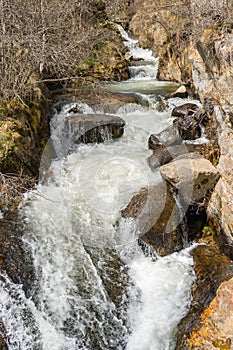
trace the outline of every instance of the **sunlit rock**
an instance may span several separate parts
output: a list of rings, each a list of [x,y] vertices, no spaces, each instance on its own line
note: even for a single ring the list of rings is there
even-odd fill
[[[203,200],[209,191],[213,190],[216,183],[219,178],[219,173],[217,169],[207,160],[203,158],[197,158],[193,159],[185,157],[187,158],[175,160],[169,164],[163,165],[160,169],[161,174],[166,181],[171,184],[180,197],[187,203],[191,204]]]
[[[186,87],[183,85],[181,85],[177,90],[170,95],[170,97],[186,98],[188,95],[188,93]]]
[[[227,257],[219,252],[218,248],[204,245],[200,245],[193,249],[192,253],[194,260],[194,266],[196,275],[196,279],[192,288],[192,294],[193,298],[190,310],[187,316],[181,322],[178,327],[176,350],[197,350],[201,349],[206,350],[219,348],[220,349],[232,349],[229,345],[232,341],[232,301],[233,279],[227,282],[233,275],[233,264]],[[217,347],[218,344],[224,345],[227,347]],[[215,296],[217,290],[217,296]]]

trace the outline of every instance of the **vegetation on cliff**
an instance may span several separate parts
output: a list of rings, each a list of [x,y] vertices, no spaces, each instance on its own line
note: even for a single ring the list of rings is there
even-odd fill
[[[47,2],[43,0],[23,1],[2,0],[0,4],[0,33],[1,37],[0,52],[0,173],[8,173],[7,178],[0,178],[0,186],[4,186],[9,178],[9,172],[22,176],[37,176],[39,168],[41,154],[49,136],[48,127],[48,116],[49,106],[52,102],[51,91],[68,87],[75,87],[85,84],[92,84],[99,80],[117,80],[128,77],[127,63],[124,58],[124,48],[121,38],[112,21],[127,22],[127,5],[123,1],[101,0],[76,1],[66,0],[59,1],[55,0]]]

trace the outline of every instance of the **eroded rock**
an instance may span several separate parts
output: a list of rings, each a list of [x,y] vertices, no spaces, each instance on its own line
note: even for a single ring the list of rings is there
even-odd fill
[[[233,157],[232,150],[233,134],[231,130],[228,130],[228,132],[223,134],[220,140],[221,144],[222,154],[219,162],[218,169],[221,175],[221,178],[217,184],[213,193],[211,197],[207,212],[209,219],[211,223],[215,228],[216,232],[216,237],[221,248],[232,260],[233,258],[233,204],[232,200],[233,196],[232,190],[233,178]]]
[[[221,283],[221,284],[217,291],[216,297],[213,300],[208,308],[203,312],[201,316],[201,320],[199,329],[192,331],[190,338],[187,342],[189,349],[197,350],[201,348],[203,350],[211,350],[220,349],[231,350],[233,343],[233,320],[232,316],[233,312],[233,278],[229,279],[231,280]]]

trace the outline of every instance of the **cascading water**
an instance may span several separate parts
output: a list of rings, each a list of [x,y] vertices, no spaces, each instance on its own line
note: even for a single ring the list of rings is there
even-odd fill
[[[154,57],[152,51],[148,49],[143,49],[138,45],[138,40],[130,38],[127,32],[118,24],[117,27],[124,40],[125,45],[127,46],[134,60],[133,64],[129,67],[130,73],[132,79],[156,79],[158,71],[158,58]]]
[[[31,253],[37,281],[30,292],[30,297],[25,295],[22,285],[16,284],[2,272],[0,280],[0,317],[8,344],[9,350],[124,350],[172,350],[174,346],[174,337],[177,324],[186,313],[190,302],[190,287],[194,277],[192,266],[193,262],[188,248],[182,251],[163,258],[144,255],[138,244],[138,232],[133,220],[121,219],[120,211],[127,204],[134,193],[144,186],[161,182],[159,172],[152,173],[147,165],[146,158],[151,154],[147,147],[149,133],[158,132],[171,123],[169,107],[165,112],[158,112],[154,107],[147,109],[135,104],[127,104],[117,110],[116,115],[121,116],[126,122],[125,134],[121,139],[96,145],[80,145],[73,148],[70,154],[62,154],[62,145],[67,144],[67,135],[64,131],[64,120],[72,113],[73,107],[81,108],[83,113],[103,112],[94,110],[84,104],[70,104],[56,110],[51,125],[52,138],[56,151],[61,156],[52,161],[49,179],[38,185],[36,189],[27,194],[20,210],[25,227],[23,238],[24,244]]]

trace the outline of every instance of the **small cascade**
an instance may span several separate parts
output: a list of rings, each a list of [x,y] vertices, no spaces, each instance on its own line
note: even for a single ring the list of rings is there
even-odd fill
[[[127,32],[120,25],[116,25],[124,41],[125,46],[129,49],[133,59],[130,67],[129,68],[131,79],[137,80],[142,79],[147,80],[156,79],[158,71],[158,57],[153,56],[152,50],[146,49],[141,48],[138,43],[138,40],[130,38]]]

